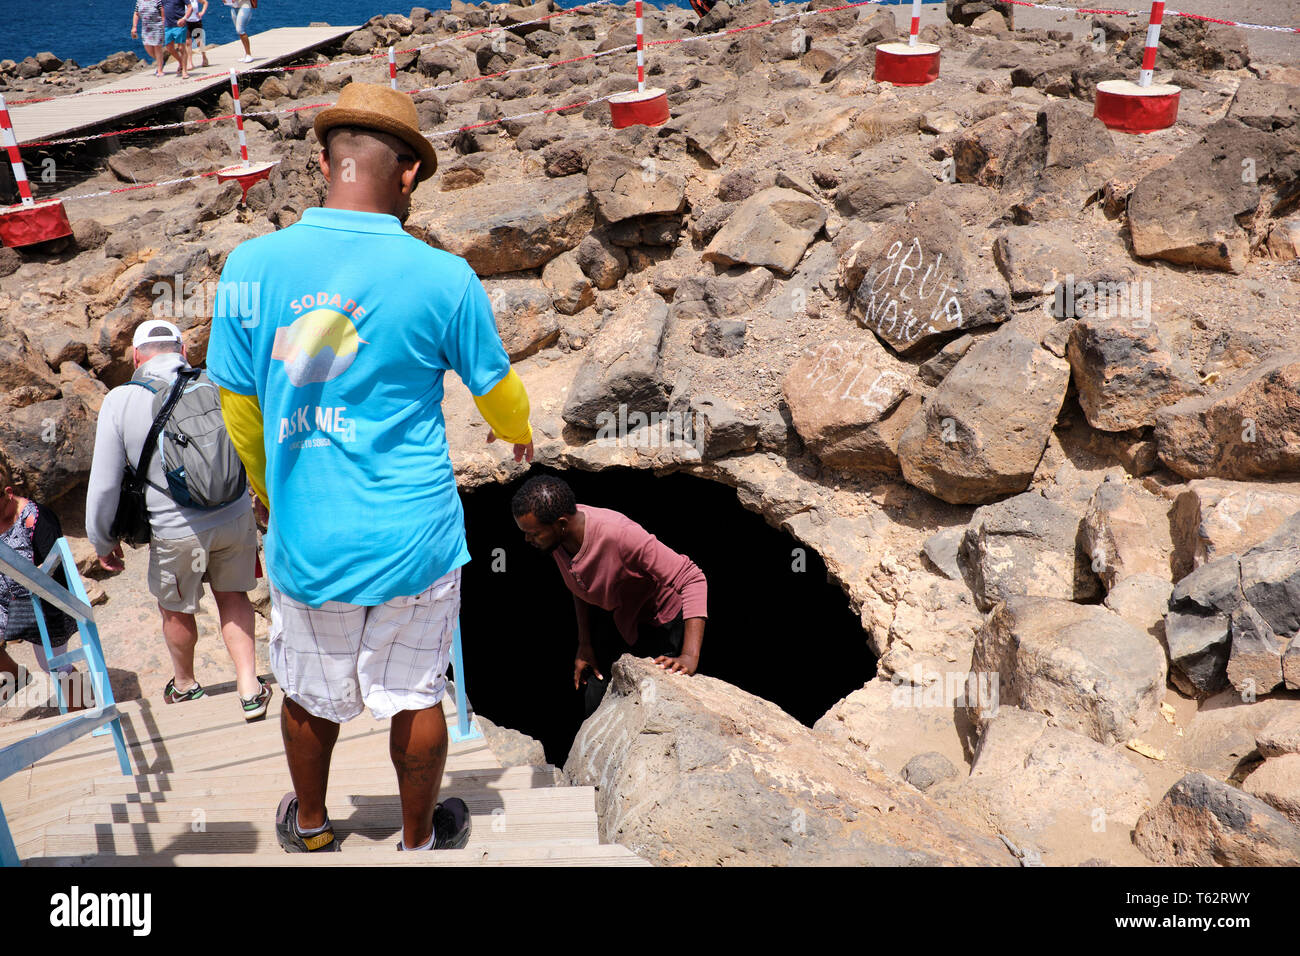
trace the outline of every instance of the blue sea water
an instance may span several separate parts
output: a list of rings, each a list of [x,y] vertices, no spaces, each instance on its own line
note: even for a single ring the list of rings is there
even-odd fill
[[[20,59],[47,50],[64,59],[71,58],[83,66],[91,65],[120,50],[131,50],[143,58],[145,53],[141,44],[130,36],[134,0],[47,0],[34,4],[25,0],[0,0],[0,58]],[[252,34],[277,27],[304,26],[314,21],[344,26],[360,24],[376,14],[407,13],[416,5],[435,11],[449,9],[449,0],[260,0],[248,27]],[[218,0],[210,0],[204,23],[209,43],[217,45],[237,39],[228,9]],[[577,6],[576,0],[561,0],[561,6]],[[656,6],[674,5],[662,0],[652,0]]]
[[[143,58],[145,53],[141,44],[130,36],[134,0],[44,0],[38,4],[25,0],[0,0],[0,58],[20,59],[47,50],[64,59],[70,58],[87,67],[120,50],[131,50]],[[435,11],[449,9],[450,0],[260,0],[248,28],[252,34],[277,27],[304,26],[312,22],[346,25],[360,24],[376,14],[407,13],[416,5]],[[216,46],[236,39],[228,8],[218,0],[210,0],[204,23],[209,42]],[[658,7],[673,6],[688,7],[687,0],[647,0]],[[577,6],[577,0],[560,0],[560,6]],[[886,4],[904,0],[879,0]],[[943,0],[924,0],[931,4]]]

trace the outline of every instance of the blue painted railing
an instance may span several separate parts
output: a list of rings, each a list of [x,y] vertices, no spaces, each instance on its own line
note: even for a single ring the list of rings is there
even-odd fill
[[[469,710],[461,644],[461,631],[458,618],[453,639],[452,652],[452,660],[455,677],[454,683],[457,712],[457,721],[455,727],[450,728],[449,735],[452,741],[459,742],[481,738],[483,733],[472,721]]]
[[[46,659],[52,676],[64,665],[85,661],[93,690],[94,708],[76,713],[75,717],[0,750],[0,780],[6,779],[88,733],[97,736],[112,733],[122,773],[129,776],[132,768],[89,600],[66,539],[60,538],[40,568],[0,541],[0,571],[21,584],[30,592]],[[78,648],[53,655],[40,598],[68,614],[77,621],[81,644]],[[20,862],[2,807],[0,807],[0,866],[17,866]],[[53,680],[60,714],[68,714],[62,680]],[[60,566],[64,569],[69,588],[61,587],[51,576]]]

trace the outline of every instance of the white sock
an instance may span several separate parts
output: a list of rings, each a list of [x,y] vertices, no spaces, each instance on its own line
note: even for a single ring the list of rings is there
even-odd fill
[[[307,836],[316,835],[323,832],[331,826],[327,815],[324,825],[314,828],[306,828],[302,826],[296,810],[295,811],[295,823],[300,835]]]
[[[431,832],[431,835],[428,841],[424,844],[418,847],[414,848],[416,850],[432,850],[435,840],[435,834]],[[412,849],[406,846],[403,838],[402,846],[404,850],[408,850]]]

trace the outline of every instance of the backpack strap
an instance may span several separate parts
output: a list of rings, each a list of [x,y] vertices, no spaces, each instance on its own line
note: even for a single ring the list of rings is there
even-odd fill
[[[152,423],[142,448],[141,454],[132,478],[140,489],[147,482],[147,467],[164,426],[179,400],[187,383],[200,372],[196,369],[186,368],[179,371],[166,400]],[[136,384],[141,384],[150,387],[145,383],[132,380]]]

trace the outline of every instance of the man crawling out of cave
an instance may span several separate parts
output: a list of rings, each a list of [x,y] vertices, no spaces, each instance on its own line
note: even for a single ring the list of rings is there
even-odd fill
[[[672,550],[634,521],[617,511],[577,503],[570,485],[556,476],[536,476],[523,483],[512,499],[512,513],[528,544],[552,554],[565,584],[573,594],[578,636],[573,678],[575,690],[584,687],[585,715],[593,713],[604,696],[612,663],[625,652],[653,658],[660,667],[672,673],[695,674],[698,665],[706,620],[707,581],[704,574],[691,559]]]

